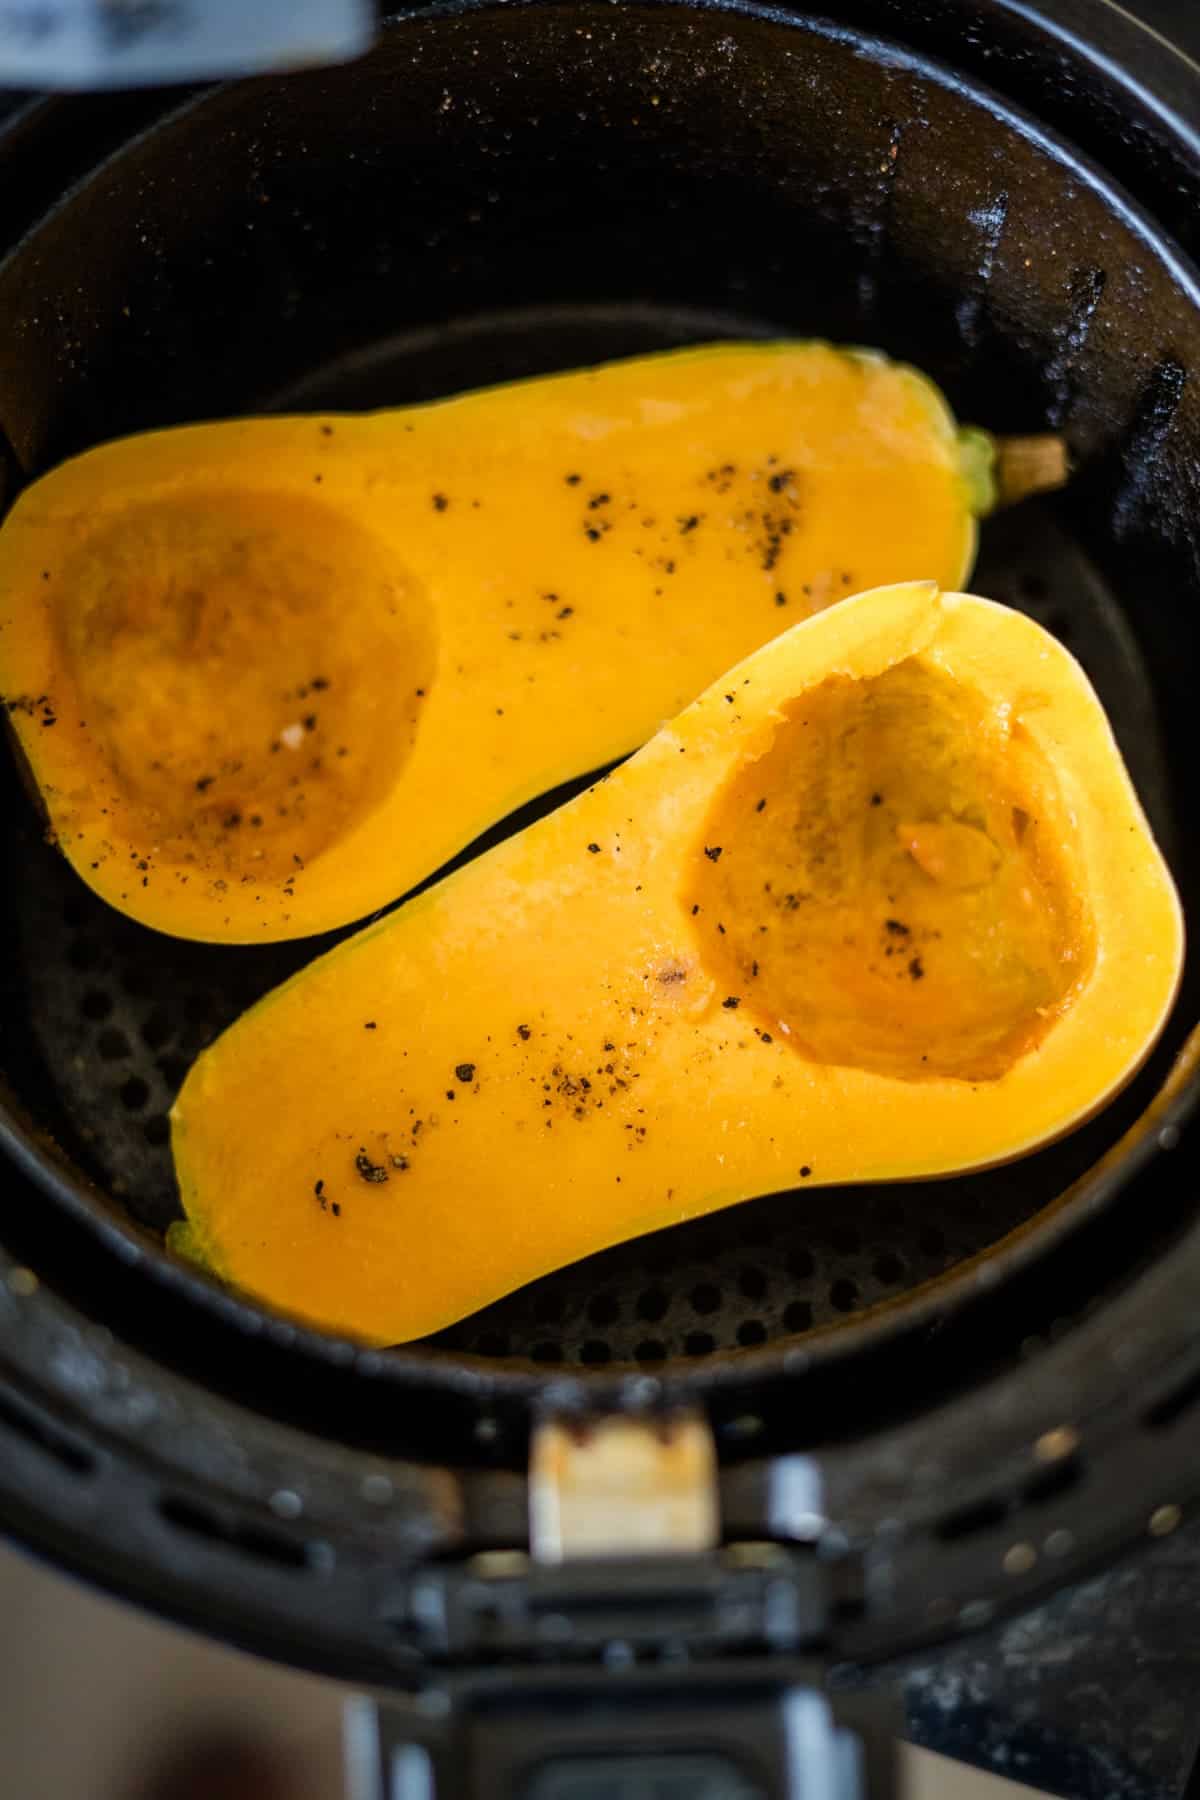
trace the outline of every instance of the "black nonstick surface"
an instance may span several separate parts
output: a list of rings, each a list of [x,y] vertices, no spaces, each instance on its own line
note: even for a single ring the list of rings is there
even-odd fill
[[[786,333],[874,343],[927,369],[965,416],[1002,430],[1062,429],[1079,464],[1071,493],[989,523],[975,587],[1038,614],[1080,654],[1109,708],[1140,790],[1190,901],[1196,877],[1186,781],[1200,577],[1193,548],[1200,312],[1190,270],[1097,170],[995,100],[896,48],[819,20],[744,10],[552,4],[445,9],[400,21],[361,65],[215,91],[149,130],[72,194],[0,268],[0,319],[12,350],[0,373],[0,423],[12,468],[30,473],[113,433],[195,417],[282,406],[372,406],[715,335]],[[1164,1050],[1136,1086],[1088,1130],[1013,1168],[950,1183],[767,1199],[595,1258],[506,1300],[428,1347],[443,1369],[467,1353],[512,1368],[705,1362],[721,1351],[765,1352],[912,1294],[1032,1221],[1088,1169],[1144,1104],[1189,1021],[1185,998]],[[186,946],[143,931],[99,905],[41,841],[35,813],[17,790],[5,810],[11,927],[4,935],[5,1069],[18,1098],[116,1211],[157,1234],[174,1214],[165,1114],[191,1056],[239,1011],[321,945],[249,951]],[[200,1279],[177,1270],[175,1286],[203,1303]]]

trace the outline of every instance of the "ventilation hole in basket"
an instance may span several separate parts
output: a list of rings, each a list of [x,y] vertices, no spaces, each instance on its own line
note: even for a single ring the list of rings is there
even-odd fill
[[[85,924],[88,913],[87,903],[77,898],[72,898],[65,901],[61,910],[61,917],[63,922],[68,928],[77,929]]]
[[[797,1278],[802,1280],[811,1278],[815,1272],[815,1260],[811,1252],[804,1250],[796,1250],[789,1253],[786,1259],[786,1266],[788,1273]]]
[[[590,1322],[599,1327],[609,1326],[616,1322],[620,1313],[619,1303],[611,1294],[600,1294],[591,1300],[587,1309],[587,1315]]]
[[[829,1240],[833,1248],[841,1255],[857,1255],[861,1249],[861,1240],[859,1232],[852,1226],[844,1224],[835,1224],[830,1231]]]
[[[564,1354],[562,1344],[552,1340],[540,1340],[533,1345],[531,1355],[534,1361],[544,1364],[556,1364],[562,1362]]]
[[[156,1068],[169,1092],[174,1094],[182,1084],[190,1066],[188,1060],[180,1056],[166,1055],[156,1059]]]
[[[1041,575],[1031,572],[1024,572],[1018,576],[1018,589],[1025,600],[1037,602],[1045,600],[1048,596],[1049,590],[1046,580]]]
[[[147,1083],[139,1077],[131,1076],[122,1086],[119,1091],[122,1104],[130,1112],[140,1112],[149,1101],[149,1089]]]
[[[738,1288],[742,1295],[751,1300],[760,1300],[765,1297],[768,1289],[768,1279],[761,1269],[750,1267],[741,1271],[738,1277]]]
[[[533,1317],[538,1323],[549,1324],[559,1323],[563,1315],[564,1308],[561,1296],[551,1288],[538,1294],[534,1300],[532,1309]]]
[[[156,1051],[162,1048],[172,1035],[172,1024],[167,1015],[160,1009],[155,1009],[143,1023],[141,1030],[142,1039],[149,1049]]]
[[[668,1354],[666,1344],[659,1340],[651,1339],[645,1339],[637,1343],[634,1348],[633,1355],[635,1360],[640,1363],[656,1362],[665,1360]]]
[[[77,970],[85,972],[97,967],[102,962],[102,954],[98,946],[91,939],[81,938],[73,943],[68,952],[67,959],[70,965]]]
[[[760,1210],[750,1205],[734,1209],[731,1218],[732,1236],[739,1242],[748,1246],[755,1246],[772,1243],[775,1235],[773,1224]]]
[[[639,1319],[652,1323],[661,1321],[667,1312],[669,1303],[667,1294],[662,1289],[647,1289],[638,1296],[635,1309]]]
[[[65,1468],[80,1475],[90,1474],[96,1465],[92,1454],[64,1435],[48,1420],[28,1409],[24,1403],[0,1390],[0,1426],[17,1433],[28,1443],[51,1455]]]
[[[597,1339],[593,1339],[585,1341],[580,1350],[580,1360],[584,1363],[594,1367],[606,1364],[612,1360],[612,1353],[610,1345],[605,1341]]]
[[[477,1341],[476,1347],[477,1353],[483,1356],[497,1358],[507,1357],[510,1353],[509,1339],[499,1332],[488,1332],[482,1334]]]
[[[202,992],[195,992],[187,995],[183,1001],[183,1012],[187,1020],[194,1023],[209,1019],[213,1010],[210,996]]]
[[[683,1341],[683,1349],[688,1356],[699,1357],[710,1355],[716,1348],[716,1341],[710,1333],[704,1332],[691,1332],[686,1335]]]
[[[104,1061],[114,1061],[128,1058],[132,1053],[132,1047],[125,1033],[114,1027],[108,1027],[99,1034],[97,1040],[97,1052]]]
[[[783,1322],[786,1329],[792,1332],[801,1332],[809,1330],[812,1326],[813,1312],[811,1304],[805,1301],[793,1301],[784,1309]]]
[[[167,1495],[159,1500],[159,1513],[171,1526],[203,1540],[229,1545],[255,1558],[288,1568],[303,1569],[309,1565],[309,1552],[306,1544],[262,1528],[254,1523],[225,1519],[187,1497]]]
[[[133,998],[147,998],[151,991],[151,978],[147,970],[136,965],[124,969],[121,978],[121,985],[125,993]]]
[[[81,1014],[89,1020],[99,1022],[107,1018],[113,1010],[113,999],[106,991],[99,989],[89,989],[83,996],[80,1006]]]
[[[901,1199],[889,1199],[881,1203],[879,1214],[879,1224],[882,1230],[891,1233],[903,1233],[906,1229],[908,1221],[908,1210]]]
[[[739,1326],[737,1332],[737,1342],[744,1347],[751,1347],[760,1345],[766,1342],[768,1334],[766,1327],[761,1320],[750,1319],[742,1322]]]
[[[700,1283],[692,1289],[689,1296],[690,1305],[695,1312],[703,1316],[717,1312],[721,1305],[721,1294],[719,1289],[711,1283]]]
[[[829,1291],[830,1304],[839,1312],[846,1313],[854,1310],[859,1300],[859,1291],[856,1283],[847,1278],[840,1278],[831,1284]]]
[[[706,1262],[719,1259],[726,1245],[726,1231],[724,1221],[718,1217],[699,1220],[693,1228],[695,1236],[695,1246],[694,1253],[699,1261]]]
[[[884,1285],[893,1285],[902,1281],[905,1275],[905,1266],[899,1257],[891,1252],[884,1252],[877,1256],[873,1265],[873,1272],[876,1280]]]
[[[941,1230],[936,1227],[928,1226],[921,1231],[918,1241],[921,1251],[926,1255],[932,1258],[944,1256],[946,1249],[946,1239]]]
[[[164,1114],[156,1114],[146,1120],[143,1126],[143,1134],[147,1142],[154,1147],[163,1147],[169,1142],[170,1134],[170,1126],[168,1117]]]

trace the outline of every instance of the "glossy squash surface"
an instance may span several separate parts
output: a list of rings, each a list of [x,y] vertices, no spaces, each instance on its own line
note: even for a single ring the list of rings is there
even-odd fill
[[[314,963],[244,1016],[198,1059],[174,1108],[173,1139],[191,1250],[242,1290],[313,1322],[380,1344],[425,1335],[543,1272],[623,1239],[771,1190],[946,1174],[1015,1157],[1081,1123],[1131,1075],[1153,1043],[1174,998],[1184,948],[1180,906],[1096,697],[1071,655],[1031,620],[996,604],[923,583],[871,591],[802,623],[736,666],[610,777]]]
[[[973,562],[977,514],[991,502],[990,441],[957,428],[937,390],[919,374],[870,353],[788,344],[711,346],[473,394],[447,403],[363,416],[266,418],[185,428],[119,441],[71,461],[27,490],[0,531],[0,690],[63,852],[100,896],[148,926],[183,937],[249,943],[314,934],[361,917],[412,887],[518,803],[635,748],[731,664],[796,620],[866,586],[912,577],[959,585]]]

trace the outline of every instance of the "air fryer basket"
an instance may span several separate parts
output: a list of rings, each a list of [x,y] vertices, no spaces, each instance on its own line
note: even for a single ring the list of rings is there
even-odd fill
[[[723,6],[544,4],[440,7],[393,23],[370,59],[344,69],[220,88],[175,104],[131,101],[127,119],[145,128],[92,169],[79,143],[61,158],[84,176],[0,265],[0,494],[70,453],[126,430],[267,408],[370,407],[711,336],[795,334],[874,344],[929,371],[962,415],[1003,431],[1062,430],[1078,469],[1069,492],[988,523],[974,587],[1037,615],[1081,657],[1103,698],[1191,913],[1200,882],[1190,770],[1200,625],[1200,295],[1192,269],[1159,222],[1185,227],[1200,186],[1188,146],[1134,112],[1118,156],[1149,211],[1070,145],[972,79],[846,23]],[[364,1594],[343,1572],[427,1545],[520,1538],[519,1469],[530,1407],[701,1397],[731,1458],[924,1426],[905,1421],[1026,1359],[1028,1420],[1002,1408],[983,1437],[910,1469],[934,1518],[934,1469],[971,1486],[1021,1453],[1026,1425],[1069,1408],[1059,1375],[1043,1390],[1034,1371],[1074,1355],[1075,1333],[1189,1227],[1193,1195],[1179,1126],[1193,1094],[1190,1065],[1154,1100],[1196,1014],[1193,968],[1162,1047],[1128,1093],[1084,1131],[1013,1167],[952,1182],[774,1197],[614,1250],[538,1283],[426,1344],[369,1354],[260,1314],[163,1256],[159,1236],[175,1210],[165,1116],[191,1056],[256,996],[315,953],[312,943],[249,951],[174,943],[107,911],[53,851],[15,774],[3,789],[6,927],[0,952],[0,1061],[11,1096],[0,1230],[23,1261],[0,1292],[0,1341],[26,1395],[1,1412],[68,1477],[97,1482],[143,1456],[153,1521],[126,1543],[109,1507],[90,1529],[43,1484],[40,1519],[22,1483],[11,1508],[77,1562],[151,1589],[173,1531],[217,1556],[262,1553],[252,1600],[212,1561],[171,1572],[168,1604],[260,1642],[290,1626],[289,1654],[346,1668],[395,1654],[362,1625]],[[884,1458],[865,1479],[828,1475],[848,1520],[908,1506],[908,1475]],[[322,1564],[342,1580],[340,1625],[319,1632],[285,1580]],[[762,1524],[764,1463],[728,1477],[728,1516]],[[17,174],[65,122],[52,106],[13,133]],[[476,1470],[453,1493],[405,1455]],[[120,108],[84,122],[116,144]],[[958,1615],[949,1598],[917,1628],[942,1629]],[[321,1527],[281,1533],[269,1520],[321,1516]],[[1063,119],[1088,116],[1077,89],[1064,88]],[[1031,30],[1025,79],[1046,47]],[[999,4],[996,42],[1019,27]]]

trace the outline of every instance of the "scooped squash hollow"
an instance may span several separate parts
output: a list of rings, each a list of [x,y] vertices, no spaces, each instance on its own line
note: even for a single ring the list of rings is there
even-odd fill
[[[378,1344],[424,1336],[548,1270],[622,1240],[773,1190],[948,1174],[1016,1157],[1081,1123],[1126,1081],[1153,1045],[1176,993],[1184,943],[1180,906],[1095,695],[1069,652],[1024,615],[926,582],[869,592],[800,624],[735,667],[607,779],[315,962],[251,1010],[197,1060],[173,1110],[173,1142],[191,1250],[237,1287],[294,1315]]]
[[[795,621],[864,586],[914,576],[956,586],[973,563],[977,516],[993,498],[991,441],[958,429],[934,386],[878,354],[786,343],[711,346],[473,394],[450,402],[365,416],[266,418],[177,429],[118,441],[63,465],[24,493],[0,533],[0,689],[60,845],[84,880],[111,904],[162,932],[218,942],[262,942],[316,933],[356,919],[405,892],[520,802],[634,749],[732,663]]]

